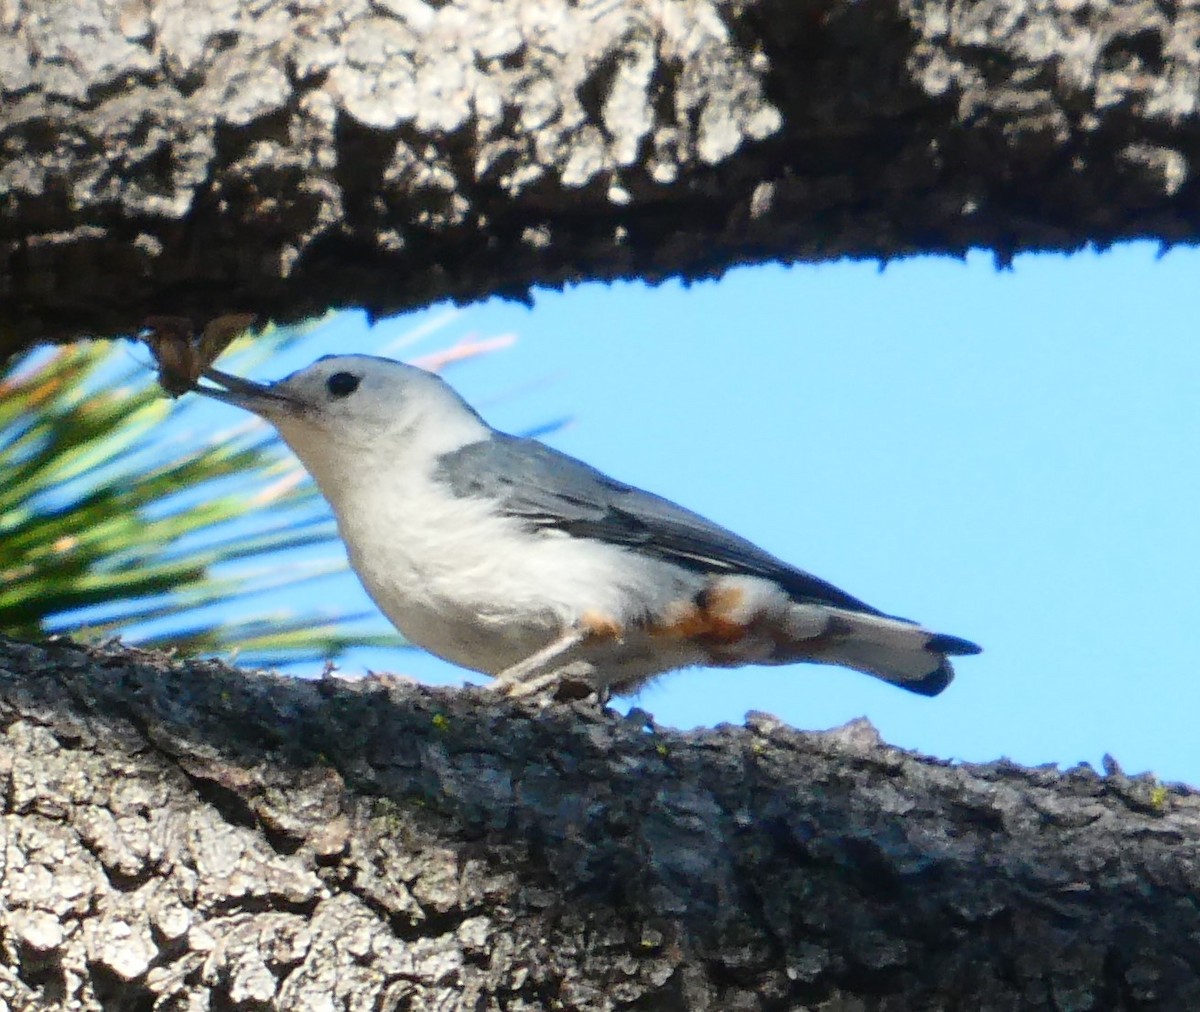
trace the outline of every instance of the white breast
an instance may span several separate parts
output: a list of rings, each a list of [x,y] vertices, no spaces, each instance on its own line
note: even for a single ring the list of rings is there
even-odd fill
[[[628,626],[660,611],[668,602],[695,592],[697,579],[684,571],[621,548],[552,532],[528,530],[518,520],[497,516],[484,500],[454,498],[447,488],[425,474],[412,476],[405,488],[382,496],[378,484],[366,483],[330,496],[352,565],[376,604],[409,640],[456,664],[493,674],[533,653],[590,611]]]

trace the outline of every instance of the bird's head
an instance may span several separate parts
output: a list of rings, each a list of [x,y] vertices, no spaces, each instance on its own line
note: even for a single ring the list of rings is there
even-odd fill
[[[433,457],[486,437],[491,431],[469,405],[438,376],[411,365],[367,355],[327,356],[275,383],[259,384],[209,368],[202,375],[218,386],[198,385],[195,392],[248,410],[272,424],[321,485],[340,480],[351,467],[359,469],[383,466],[401,454]]]

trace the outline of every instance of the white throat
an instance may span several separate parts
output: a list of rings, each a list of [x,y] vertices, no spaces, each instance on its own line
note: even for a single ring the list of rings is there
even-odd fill
[[[347,496],[403,496],[405,487],[428,477],[440,456],[491,436],[492,430],[478,416],[456,404],[424,405],[420,417],[407,422],[402,416],[382,431],[357,431],[315,426],[303,420],[281,420],[277,427],[282,437],[315,480],[321,491],[338,513]]]

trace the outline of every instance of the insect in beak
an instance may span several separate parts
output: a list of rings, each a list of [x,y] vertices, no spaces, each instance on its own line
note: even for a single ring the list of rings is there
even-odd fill
[[[295,403],[272,385],[264,385],[225,373],[210,367],[203,370],[201,376],[220,386],[198,385],[193,387],[194,392],[237,406],[256,414],[269,417],[295,408]]]

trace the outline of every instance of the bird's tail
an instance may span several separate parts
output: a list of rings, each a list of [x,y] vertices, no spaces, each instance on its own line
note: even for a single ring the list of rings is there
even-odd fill
[[[982,648],[961,638],[931,632],[914,623],[892,617],[825,607],[830,619],[820,637],[795,644],[809,660],[845,666],[869,674],[918,694],[933,696],[944,690],[954,677],[949,656],[978,654]]]

